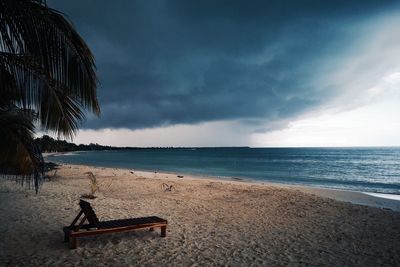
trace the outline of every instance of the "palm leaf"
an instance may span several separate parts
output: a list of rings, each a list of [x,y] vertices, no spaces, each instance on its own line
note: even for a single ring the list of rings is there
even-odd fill
[[[7,174],[15,174],[20,182],[33,181],[37,190],[39,184],[40,174],[43,170],[43,160],[40,150],[33,144],[33,137],[35,125],[39,125],[45,130],[52,130],[60,136],[72,138],[78,129],[85,116],[85,109],[98,115],[100,111],[96,94],[97,82],[96,69],[93,56],[90,50],[71,24],[62,13],[48,7],[44,1],[38,0],[0,0],[0,157],[0,173]]]
[[[97,81],[96,70],[92,53],[83,40],[61,13],[49,8],[41,1],[15,0],[3,0],[0,4],[0,64],[15,78],[17,86],[21,90],[19,102],[25,108],[33,108],[39,113],[41,126],[48,130],[53,130],[60,135],[73,136],[84,117],[84,110],[87,109],[97,114],[100,112],[96,94]],[[66,106],[50,104],[49,99],[58,103],[65,102],[65,99],[69,99],[67,109],[72,105],[79,110],[73,120],[65,117],[69,110],[63,110]],[[63,96],[64,100],[58,100],[59,96]]]
[[[37,191],[43,172],[43,158],[40,151],[33,141],[35,114],[29,110],[24,110],[14,106],[10,106],[6,108],[0,108],[0,131],[0,147],[2,148],[0,151],[0,172],[4,175],[14,175],[18,182],[22,184],[26,182],[30,185],[33,183]]]

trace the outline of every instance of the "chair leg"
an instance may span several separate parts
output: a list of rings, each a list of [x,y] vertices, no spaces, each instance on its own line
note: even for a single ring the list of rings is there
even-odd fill
[[[69,241],[69,237],[71,232],[70,229],[69,229],[66,227],[63,228],[64,236],[64,242],[68,242]]]
[[[64,233],[64,242],[66,242],[64,243],[69,242],[69,233],[65,232]]]
[[[75,249],[77,248],[77,244],[78,242],[76,237],[69,237],[69,248],[71,249]]]
[[[166,226],[162,226],[161,229],[161,237],[166,237]]]

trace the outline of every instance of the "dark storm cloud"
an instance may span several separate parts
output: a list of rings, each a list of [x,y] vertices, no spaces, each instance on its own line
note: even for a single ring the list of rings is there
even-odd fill
[[[102,112],[101,119],[89,118],[85,126],[89,128],[129,128],[133,129],[181,123],[195,123],[207,121],[232,119],[255,120],[277,120],[291,117],[319,105],[334,95],[334,90],[323,90],[313,81],[319,70],[319,66],[350,46],[357,33],[357,26],[348,28],[392,6],[394,2],[368,1],[210,1],[48,1],[49,5],[67,14],[94,52],[97,62],[101,84],[99,95]]]

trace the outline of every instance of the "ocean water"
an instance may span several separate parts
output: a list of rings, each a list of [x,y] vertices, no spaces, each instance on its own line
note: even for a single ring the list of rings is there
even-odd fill
[[[388,148],[383,148],[208,148],[186,149],[152,149],[76,152],[55,156],[47,159],[54,162],[90,165],[97,166],[172,172],[182,174],[191,174],[211,176],[223,179],[230,178],[240,178],[263,182],[273,182],[300,185],[378,193],[400,194],[400,148]]]

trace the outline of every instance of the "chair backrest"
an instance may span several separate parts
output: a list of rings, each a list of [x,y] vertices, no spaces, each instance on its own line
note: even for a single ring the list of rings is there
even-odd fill
[[[85,200],[80,200],[80,202],[79,204],[86,217],[89,222],[89,224],[94,225],[92,226],[97,227],[99,223],[99,220],[96,215],[89,202],[83,201]]]

